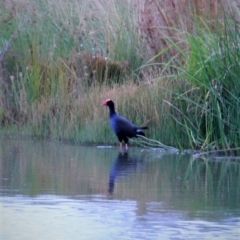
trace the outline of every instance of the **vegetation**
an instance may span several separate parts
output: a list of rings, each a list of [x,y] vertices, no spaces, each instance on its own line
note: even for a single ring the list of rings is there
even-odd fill
[[[94,1],[72,0],[66,2],[61,0],[42,0],[38,1],[18,0],[5,0],[0,5],[0,118],[3,130],[17,126],[18,132],[29,136],[73,141],[83,143],[112,143],[117,141],[108,126],[107,110],[101,107],[101,102],[107,98],[112,98],[116,102],[117,110],[137,124],[149,124],[148,137],[158,140],[166,144],[182,148],[227,149],[238,147],[240,138],[239,103],[240,86],[238,78],[239,74],[239,38],[238,13],[231,11],[237,9],[234,1],[182,1],[177,6],[171,1],[161,1],[153,0],[150,4],[144,0],[129,1],[107,0]]]
[[[186,104],[188,109],[188,114],[183,116],[184,124],[193,143],[204,148],[220,148],[229,149],[234,146],[239,146],[240,133],[239,130],[239,116],[238,112],[240,101],[239,67],[239,41],[240,33],[237,25],[235,21],[225,19],[224,25],[219,27],[220,30],[213,32],[208,29],[198,33],[190,34],[188,39],[189,47],[189,54],[186,60],[187,65],[183,72],[187,81],[192,85],[192,90],[177,97],[186,103],[181,105],[181,113],[186,112]]]

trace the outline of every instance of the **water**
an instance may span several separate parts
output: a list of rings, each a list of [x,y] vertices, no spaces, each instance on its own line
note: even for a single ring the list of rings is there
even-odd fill
[[[44,141],[0,139],[0,239],[7,240],[69,239],[73,240],[124,239],[150,240],[161,239],[240,239],[240,160],[236,158],[214,158],[194,159],[191,154],[167,154],[160,151],[136,148],[130,148],[128,154],[119,154],[118,148],[89,147]]]

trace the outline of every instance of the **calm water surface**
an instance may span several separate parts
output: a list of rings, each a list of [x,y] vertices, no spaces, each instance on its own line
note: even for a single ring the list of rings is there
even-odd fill
[[[49,239],[54,240],[97,239],[136,239],[141,240],[174,239],[240,239],[240,160],[236,158],[193,158],[189,153],[173,154],[148,149],[130,148],[128,154],[120,154],[118,148],[88,147],[43,141],[0,139],[0,239],[7,240],[35,240]]]

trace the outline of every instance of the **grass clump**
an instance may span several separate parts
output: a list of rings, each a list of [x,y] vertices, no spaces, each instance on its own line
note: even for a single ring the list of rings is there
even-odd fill
[[[189,51],[189,55],[187,55],[186,64],[181,70],[185,78],[192,86],[190,90],[178,96],[182,117],[181,121],[187,131],[192,143],[194,147],[200,147],[203,149],[221,149],[219,148],[229,149],[239,145],[239,116],[238,112],[239,104],[240,85],[238,77],[239,75],[239,44],[240,37],[238,25],[234,18],[225,18],[223,24],[219,26],[218,31],[213,31],[209,29],[200,29],[194,33],[188,35]]]

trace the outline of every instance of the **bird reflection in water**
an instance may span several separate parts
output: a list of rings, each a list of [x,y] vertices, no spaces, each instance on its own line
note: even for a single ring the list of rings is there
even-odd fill
[[[113,194],[116,180],[129,174],[135,171],[140,167],[143,165],[143,159],[135,156],[131,157],[129,156],[128,152],[119,152],[117,157],[111,167],[109,175],[109,186],[108,190],[109,194]]]

